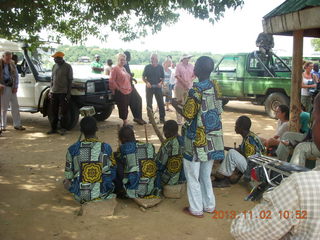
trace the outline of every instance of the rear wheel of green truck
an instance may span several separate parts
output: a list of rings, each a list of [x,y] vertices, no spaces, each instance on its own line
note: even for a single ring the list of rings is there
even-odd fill
[[[276,108],[280,105],[285,105],[289,106],[290,102],[289,98],[284,94],[282,93],[277,92],[275,93],[271,93],[267,98],[265,101],[264,106],[265,104],[265,110],[269,117],[274,118],[275,118],[275,114]]]
[[[98,121],[103,121],[110,117],[110,115],[111,115],[114,108],[114,105],[110,105],[102,111],[98,112],[94,115],[94,118]]]

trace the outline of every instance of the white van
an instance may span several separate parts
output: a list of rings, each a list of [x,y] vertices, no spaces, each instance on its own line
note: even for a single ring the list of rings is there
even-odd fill
[[[14,42],[3,39],[0,39],[0,52],[1,54],[6,51],[11,51],[13,54],[18,53],[23,59],[18,63],[17,67],[19,74],[19,86],[17,94],[18,100],[20,107],[20,111],[33,113],[40,112],[45,116],[51,118],[49,109],[50,105],[48,98],[49,89],[51,78],[51,71],[46,71],[43,67],[41,61],[29,55],[27,45]],[[96,114],[95,118],[100,121],[107,119],[111,114],[114,107],[113,95],[109,89],[107,76],[99,75],[92,75],[88,76],[83,76],[80,78],[74,78],[72,85],[71,95],[71,99],[67,120],[63,128],[70,130],[77,124],[79,117],[79,109],[84,106],[94,106]]]

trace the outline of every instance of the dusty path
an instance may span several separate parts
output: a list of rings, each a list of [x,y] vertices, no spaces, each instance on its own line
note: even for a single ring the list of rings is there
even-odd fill
[[[64,136],[48,136],[44,133],[48,130],[48,122],[38,114],[23,113],[22,120],[27,130],[19,133],[10,126],[0,139],[0,234],[0,240],[27,239],[51,240],[88,239],[134,239],[138,240],[153,239],[204,239],[208,240],[219,239],[232,239],[229,231],[231,220],[225,219],[212,219],[210,214],[206,214],[204,219],[199,219],[185,215],[181,210],[187,205],[187,199],[172,200],[166,199],[158,206],[144,212],[140,210],[138,206],[130,200],[120,200],[113,217],[95,218],[88,218],[76,215],[79,206],[67,192],[63,189],[62,185],[66,148],[77,140],[79,133],[79,126]],[[234,134],[234,122],[239,115],[245,114],[251,117],[253,124],[252,130],[268,137],[273,135],[275,127],[275,120],[268,118],[264,113],[262,107],[240,102],[230,102],[226,107],[223,117],[224,138],[226,146],[233,146],[233,142],[240,143],[241,137]],[[217,203],[216,210],[232,210],[239,211],[251,208],[255,203],[242,201],[249,191],[245,186],[238,184],[230,188],[214,190]],[[117,146],[116,128],[119,121],[116,110],[107,121],[99,123],[99,138],[111,144],[114,150]],[[144,140],[145,135],[143,127],[134,124],[138,140]],[[149,124],[148,131],[149,140],[159,147],[159,142]],[[175,119],[175,114],[169,113],[167,119]],[[9,124],[11,124],[11,118],[9,113]]]

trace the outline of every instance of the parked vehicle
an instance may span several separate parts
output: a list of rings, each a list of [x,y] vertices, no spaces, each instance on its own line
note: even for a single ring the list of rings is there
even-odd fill
[[[291,84],[291,70],[282,59],[272,53],[267,55],[257,51],[249,53],[230,54],[224,55],[215,68],[213,75],[213,79],[217,81],[220,87],[224,106],[230,100],[250,101],[255,104],[264,105],[266,113],[274,119],[276,107],[282,104],[289,105]]]
[[[0,40],[0,52],[9,51],[17,53],[22,57],[22,61],[19,61],[17,68],[20,76],[19,79],[19,86],[17,95],[21,113],[22,112],[30,112],[32,113],[41,112],[45,117],[52,118],[49,110],[50,104],[48,97],[51,77],[51,72],[44,69],[40,60],[32,56],[29,56],[28,46],[26,45],[21,46],[17,43],[4,40]],[[74,78],[72,85],[70,106],[68,114],[66,126],[62,126],[70,131],[77,123],[79,118],[79,109],[84,106],[94,106],[96,114],[95,118],[100,121],[107,119],[111,114],[114,107],[113,95],[108,86],[108,78],[103,75],[93,75],[83,76],[80,78]]]

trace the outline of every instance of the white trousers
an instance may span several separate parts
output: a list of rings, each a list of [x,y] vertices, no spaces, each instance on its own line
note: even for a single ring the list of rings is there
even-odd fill
[[[237,151],[233,149],[230,149],[227,154],[226,157],[221,164],[218,170],[218,172],[227,177],[231,176],[233,172],[235,169],[236,168],[242,172],[243,173],[246,171],[247,167],[247,159],[241,154]]]
[[[2,128],[6,128],[7,122],[7,111],[10,103],[11,108],[11,112],[13,120],[13,126],[15,127],[19,127],[21,126],[21,122],[19,108],[17,97],[17,95],[16,93],[12,93],[12,88],[6,86],[4,89],[3,93],[1,96],[1,126]]]
[[[183,161],[184,167],[187,183],[187,192],[189,203],[189,210],[192,214],[197,215],[202,215],[203,211],[210,212],[214,211],[215,207],[215,197],[213,191],[211,179],[211,173],[213,165],[213,161],[201,162],[189,161],[185,159]]]

